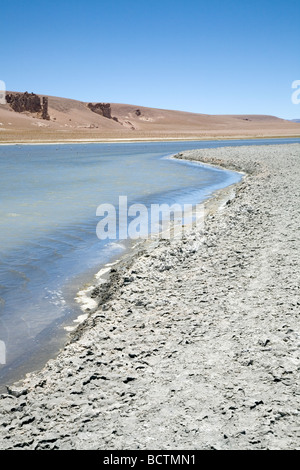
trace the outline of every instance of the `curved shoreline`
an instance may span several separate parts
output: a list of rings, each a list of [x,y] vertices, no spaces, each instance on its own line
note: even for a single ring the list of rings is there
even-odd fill
[[[75,336],[78,340],[78,332],[85,329],[85,322],[90,314],[96,311],[98,307],[94,298],[94,292],[101,288],[110,290],[115,281],[114,276],[110,277],[111,269],[113,265],[113,273],[131,265],[133,261],[137,258],[146,250],[152,250],[156,243],[157,235],[147,240],[136,240],[134,244],[127,247],[126,251],[117,260],[111,261],[103,265],[99,271],[94,276],[94,283],[89,285],[77,292],[75,299],[81,308],[82,314],[73,321],[73,325],[66,326],[65,330],[71,333],[71,341]],[[239,185],[240,182],[231,184],[219,189],[212,191],[211,195],[206,198],[197,204],[205,206],[206,215],[219,209],[230,199],[235,198],[235,192],[234,188]],[[187,164],[189,162],[205,167],[209,167],[220,170],[226,170],[228,169],[216,164],[205,163],[195,160],[190,160],[183,158]],[[174,160],[180,160],[182,153],[174,154],[162,158]],[[240,174],[244,179],[247,173],[236,170],[229,170]]]
[[[188,151],[178,156],[245,172],[247,176],[235,187],[236,198],[227,187],[208,202],[206,222],[202,233],[192,229],[183,240],[153,242],[125,265],[112,269],[109,287],[92,292],[100,307],[89,315],[57,359],[50,361],[42,371],[30,375],[20,388],[13,387],[0,400],[0,448],[56,449],[212,449],[290,449],[298,447],[300,437],[296,429],[300,407],[296,376],[299,365],[297,318],[300,303],[299,288],[300,263],[299,254],[299,206],[300,144],[270,146],[234,147]]]

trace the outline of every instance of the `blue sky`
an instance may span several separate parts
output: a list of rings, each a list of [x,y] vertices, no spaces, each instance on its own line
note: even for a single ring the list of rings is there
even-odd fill
[[[174,109],[211,114],[270,114],[289,119],[300,118],[300,105],[291,104],[292,82],[300,79],[300,0],[250,0],[246,1],[220,0],[159,0],[94,0],[78,1],[18,0],[2,3],[0,36],[1,44],[0,80],[4,80],[8,90],[33,92],[82,100],[126,103],[168,109]]]

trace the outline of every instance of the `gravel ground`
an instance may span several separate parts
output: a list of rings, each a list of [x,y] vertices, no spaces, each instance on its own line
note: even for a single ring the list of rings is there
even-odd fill
[[[291,449],[300,448],[299,416],[300,412],[299,379],[300,242],[300,144],[225,148],[184,152],[176,157],[202,161],[245,172],[247,176],[234,188],[227,188],[206,204],[207,214],[203,231],[193,229],[180,241],[145,242],[141,253],[112,269],[109,282],[94,289],[92,296],[99,304],[57,358],[49,362],[42,371],[29,375],[23,384],[9,388],[8,393],[0,396],[0,449]]]

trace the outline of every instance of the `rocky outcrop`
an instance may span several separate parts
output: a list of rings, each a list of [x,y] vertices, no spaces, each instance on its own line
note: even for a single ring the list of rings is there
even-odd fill
[[[43,97],[42,102],[42,119],[46,120],[50,120],[50,117],[48,113],[48,99],[47,97]]]
[[[49,120],[50,118],[48,112],[48,98],[44,97],[41,99],[37,94],[31,93],[26,92],[24,93],[6,93],[6,101],[14,111],[19,113],[26,112],[33,114],[38,114],[37,117],[41,117],[42,119]]]
[[[6,100],[13,110],[20,113],[25,111],[33,113],[38,113],[42,111],[41,102],[40,97],[32,93],[24,92],[26,93],[15,93],[17,94],[12,93],[6,95]]]
[[[113,117],[111,113],[112,113],[111,104],[109,103],[88,103],[87,107],[93,112],[108,119],[111,119],[120,124],[123,125],[122,122],[119,121],[117,117]]]
[[[106,118],[111,119],[112,119],[111,112],[111,107],[110,103],[100,103],[92,104],[94,103],[89,103],[88,106],[89,109],[94,112]]]

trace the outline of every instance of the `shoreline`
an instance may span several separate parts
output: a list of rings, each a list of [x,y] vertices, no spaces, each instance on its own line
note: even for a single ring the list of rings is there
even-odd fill
[[[121,270],[125,267],[128,266],[146,250],[154,249],[159,237],[156,235],[147,240],[141,240],[135,241],[128,245],[124,253],[117,259],[113,259],[101,266],[100,270],[95,273],[94,278],[94,283],[88,284],[77,292],[75,299],[76,303],[80,306],[82,313],[73,321],[76,325],[70,325],[63,327],[67,332],[71,333],[71,337],[76,336],[76,332],[82,327],[84,330],[84,323],[88,318],[89,314],[94,312],[98,307],[95,300],[92,299],[90,295],[97,289],[102,287],[111,289],[110,279],[109,275],[112,267],[117,270]],[[217,164],[205,163],[195,160],[187,160],[183,158],[186,162],[190,161],[201,166],[214,168],[216,169],[233,171],[240,174],[242,178],[240,182],[231,184],[223,188],[218,189],[214,191],[202,201],[196,204],[203,206],[205,214],[205,217],[221,209],[227,201],[235,198],[235,190],[244,180],[247,176],[246,172],[240,171],[236,169],[229,169]],[[164,158],[178,161],[185,152],[184,150],[182,153],[172,154]],[[185,225],[185,231],[190,230],[195,223],[193,221],[190,225]]]
[[[127,143],[144,143],[167,142],[179,142],[208,141],[216,141],[247,140],[261,140],[268,139],[266,140],[295,139],[300,139],[300,135],[277,136],[271,135],[264,135],[262,136],[235,136],[231,137],[221,136],[213,136],[210,138],[205,137],[185,138],[184,137],[176,138],[171,137],[169,138],[140,138],[134,139],[130,138],[110,139],[103,139],[97,140],[87,139],[69,140],[65,139],[61,141],[45,140],[38,141],[34,140],[30,141],[0,141],[0,146],[27,145],[53,145],[88,144],[104,144]]]
[[[84,332],[85,326],[85,322],[90,314],[95,312],[98,307],[95,300],[91,296],[95,290],[103,288],[111,290],[114,281],[110,280],[111,267],[116,271],[128,268],[143,252],[154,250],[158,242],[158,236],[156,235],[147,240],[134,241],[133,247],[129,245],[124,253],[119,256],[117,260],[113,260],[106,263],[94,275],[94,282],[85,286],[76,294],[75,300],[83,312],[73,321],[76,325],[69,325],[63,328],[71,334],[71,340],[77,336],[78,331],[82,329]],[[217,189],[213,193],[198,204],[204,207],[205,217],[221,209],[227,201],[235,198],[235,190],[244,180],[248,176],[245,172],[234,170],[230,170],[240,174],[242,178],[240,182],[231,184],[223,188]],[[225,168],[219,165],[199,162],[195,160],[190,161],[206,167],[210,167],[224,170]],[[179,153],[166,157],[170,159],[179,159]],[[185,231],[192,229],[194,222],[188,226],[185,224]]]
[[[30,374],[20,387],[10,387],[8,394],[0,397],[0,448],[57,449],[125,449],[200,449],[290,449],[299,446],[299,437],[296,432],[299,404],[296,375],[299,358],[296,346],[296,309],[300,302],[298,290],[299,264],[297,229],[299,220],[299,143],[273,146],[229,147],[182,152],[179,157],[247,173],[244,179],[236,185],[222,189],[206,202],[208,208],[203,234],[192,228],[183,240],[153,242],[125,264],[111,269],[109,285],[96,286],[92,294],[99,306],[78,328],[58,358],[49,362],[42,371]]]

